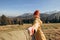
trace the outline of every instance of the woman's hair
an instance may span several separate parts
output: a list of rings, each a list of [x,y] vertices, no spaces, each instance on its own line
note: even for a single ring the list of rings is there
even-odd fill
[[[40,11],[38,10],[36,10],[33,15],[40,15]]]

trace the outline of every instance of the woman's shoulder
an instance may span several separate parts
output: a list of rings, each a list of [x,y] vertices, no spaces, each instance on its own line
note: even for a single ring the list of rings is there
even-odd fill
[[[42,25],[42,21],[38,18],[36,18],[33,22],[33,24],[37,23],[41,23]]]
[[[41,25],[42,23],[41,19],[37,19],[37,20]]]

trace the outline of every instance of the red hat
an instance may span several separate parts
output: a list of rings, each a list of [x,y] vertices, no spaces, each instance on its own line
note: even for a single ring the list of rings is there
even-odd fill
[[[33,15],[39,15],[40,13],[40,11],[38,10],[36,10]]]

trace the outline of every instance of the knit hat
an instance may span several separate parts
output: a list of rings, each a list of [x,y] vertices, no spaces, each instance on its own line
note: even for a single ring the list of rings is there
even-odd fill
[[[40,15],[40,11],[38,10],[36,10],[33,15]]]

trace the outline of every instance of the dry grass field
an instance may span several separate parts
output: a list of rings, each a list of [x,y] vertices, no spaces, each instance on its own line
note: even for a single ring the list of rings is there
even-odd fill
[[[60,23],[55,23],[51,24],[43,24],[42,28],[44,33],[46,36],[47,40],[60,40]]]
[[[9,40],[8,37],[9,37],[9,35],[12,37],[13,36],[13,38],[11,38],[10,40],[19,40],[20,39],[23,40],[22,36],[25,36],[23,35],[23,31],[27,30],[28,27],[32,26],[31,24],[18,25],[18,24],[17,25],[5,25],[5,26],[0,26],[0,40]],[[44,24],[42,25],[42,29],[47,39],[47,40],[60,40],[60,23],[49,23],[49,24]],[[16,38],[16,37],[18,37],[18,39],[13,39],[14,37]],[[8,36],[6,36],[7,35],[7,33],[10,33]],[[7,39],[2,39],[4,38],[7,37]],[[19,35],[19,36],[16,36],[16,35]],[[1,38],[1,35],[3,38]],[[12,34],[11,36],[10,34]],[[22,32],[21,31],[22,31]],[[14,35],[15,35],[15,36]],[[16,37],[15,36],[16,36]]]

